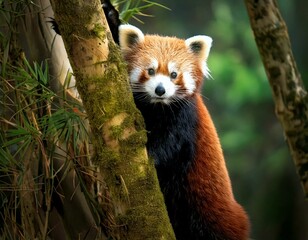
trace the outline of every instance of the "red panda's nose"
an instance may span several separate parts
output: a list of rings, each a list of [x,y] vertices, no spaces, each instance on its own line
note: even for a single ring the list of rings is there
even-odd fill
[[[156,95],[161,96],[164,94],[165,94],[165,89],[162,84],[161,82],[155,89],[155,91]]]

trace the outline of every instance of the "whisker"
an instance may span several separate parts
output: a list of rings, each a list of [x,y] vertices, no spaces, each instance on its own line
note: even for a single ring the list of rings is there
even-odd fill
[[[150,99],[150,97],[145,92],[141,92],[143,93],[134,94],[135,99],[137,100],[144,101]]]
[[[196,104],[192,101],[191,101],[184,96],[178,97],[180,96],[174,96],[172,100],[174,100],[172,101],[180,107],[185,105],[188,106],[193,106]]]

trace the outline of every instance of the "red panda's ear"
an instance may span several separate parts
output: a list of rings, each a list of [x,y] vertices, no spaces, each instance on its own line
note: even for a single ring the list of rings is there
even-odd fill
[[[212,38],[204,35],[199,35],[187,39],[185,42],[185,43],[189,50],[201,59],[201,61],[206,61],[208,57],[212,43]]]
[[[119,41],[121,49],[125,51],[130,49],[136,44],[144,41],[144,35],[141,30],[134,26],[127,24],[123,24],[125,25],[120,25],[119,30]]]

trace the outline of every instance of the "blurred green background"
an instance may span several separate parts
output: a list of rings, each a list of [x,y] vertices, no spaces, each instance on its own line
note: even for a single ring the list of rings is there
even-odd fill
[[[282,129],[275,116],[271,91],[255,43],[244,3],[244,1],[210,0],[195,0],[189,1],[175,0],[173,1],[160,2],[171,9],[171,11],[156,7],[147,12],[155,16],[151,18],[142,18],[143,24],[134,21],[130,21],[146,33],[155,33],[186,38],[200,34],[210,35],[214,40],[208,63],[213,79],[205,82],[203,92],[205,102],[211,113],[217,128],[222,144],[226,160],[232,181],[235,195],[237,199],[245,208],[250,216],[252,227],[252,239],[263,240],[308,240],[308,201],[304,201],[304,196],[296,170],[285,142]],[[281,12],[288,26],[293,51],[304,82],[308,77],[307,61],[308,17],[308,1],[300,0],[289,1],[285,0],[278,1]]]

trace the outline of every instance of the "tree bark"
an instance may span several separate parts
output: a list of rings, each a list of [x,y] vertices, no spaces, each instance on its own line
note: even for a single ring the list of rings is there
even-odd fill
[[[112,41],[108,26],[99,1],[81,1],[56,0],[52,1],[56,19],[59,25],[60,29],[76,79],[77,88],[88,116],[93,135],[93,143],[95,151],[94,163],[98,168],[104,184],[99,185],[97,193],[101,208],[105,211],[103,225],[107,227],[109,236],[116,239],[175,239],[167,214],[162,194],[160,190],[153,162],[148,160],[145,148],[146,136],[142,117],[134,104],[132,94],[129,87],[126,66],[123,62],[119,49]]]
[[[308,197],[308,104],[307,93],[304,86],[296,65],[292,52],[286,25],[280,13],[276,0],[245,0],[245,2],[257,45],[271,86],[275,105],[276,114],[283,128],[288,145],[302,183],[306,198]]]

